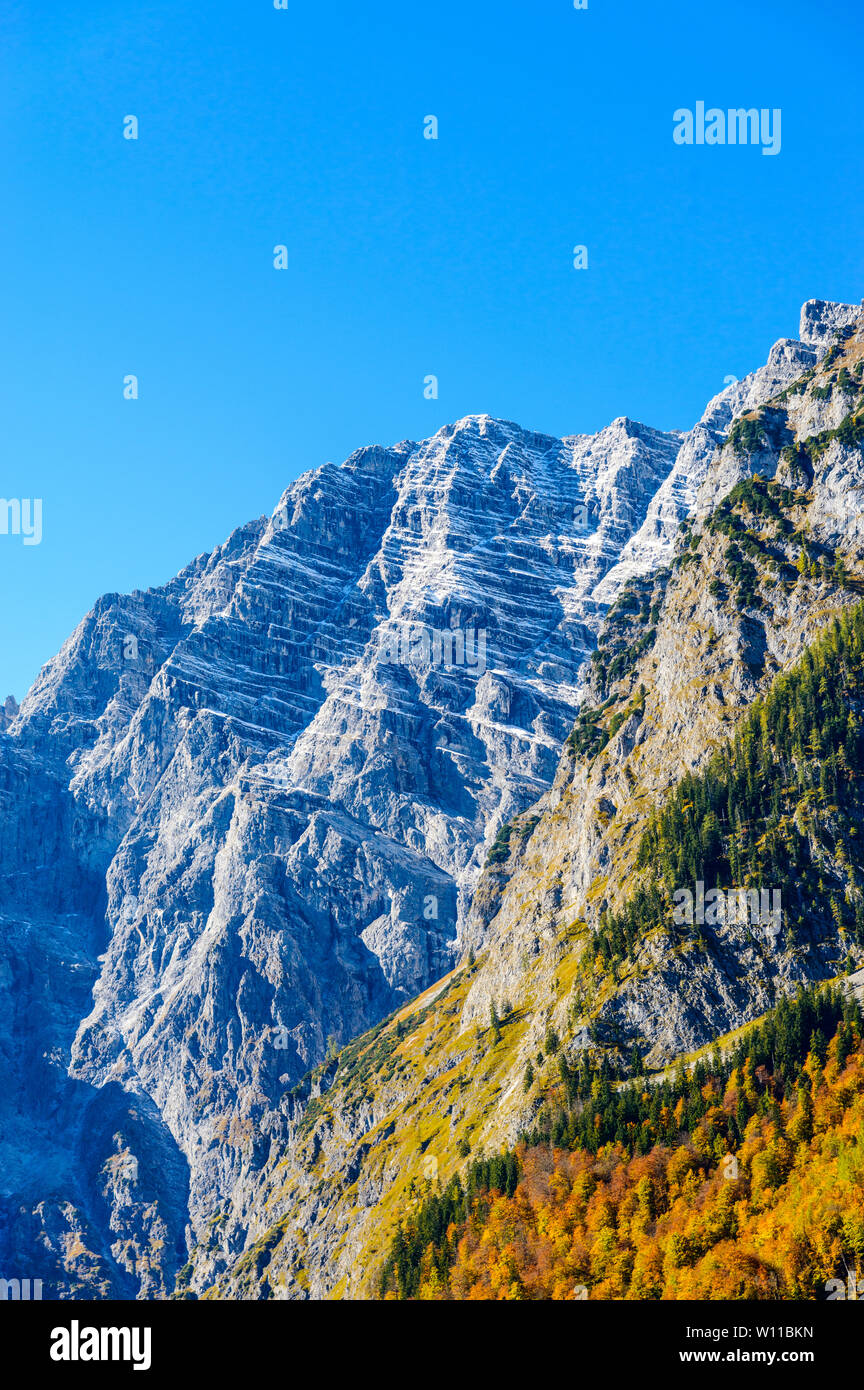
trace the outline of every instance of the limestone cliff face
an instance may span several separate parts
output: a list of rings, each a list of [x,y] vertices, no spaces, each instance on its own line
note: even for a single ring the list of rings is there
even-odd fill
[[[40,676],[20,709],[7,701],[0,733],[4,834],[0,850],[1,969],[4,979],[0,1042],[14,1085],[0,1097],[0,1257],[57,1292],[163,1295],[218,1204],[265,1160],[284,1096],[304,1072],[449,970],[473,884],[498,825],[548,788],[578,704],[582,668],[606,608],[593,592],[641,521],[679,451],[680,437],[620,419],[599,434],[558,441],[482,415],[461,420],[425,442],[361,449],[343,464],[308,473],[287,489],[271,517],[250,522],[160,590],[103,597]]]
[[[688,771],[699,769],[756,697],[823,632],[831,615],[864,593],[863,451],[864,323],[860,308],[810,304],[801,316],[814,353],[805,370],[740,415],[693,493],[693,512],[670,567],[633,578],[606,623],[585,697],[599,735],[585,752],[571,739],[548,792],[504,829],[475,895],[463,938],[472,951],[452,975],[308,1080],[305,1101],[287,1111],[290,1139],[274,1142],[263,1168],[223,1211],[222,1237],[195,1252],[193,1286],[237,1297],[367,1296],[399,1214],[430,1180],[454,1172],[463,1156],[509,1142],[531,1121],[535,1104],[521,1086],[526,1060],[542,1057],[548,1028],[555,1030],[571,1056],[594,1037],[638,1046],[656,1066],[699,1047],[756,1017],[800,981],[836,975],[845,952],[835,931],[819,926],[802,947],[783,935],[769,943],[737,923],[718,927],[709,952],[682,951],[671,933],[655,931],[624,970],[599,979],[585,970],[585,948],[604,910],[625,902],[637,878],[636,852],[650,807]],[[782,525],[746,515],[763,553],[753,602],[743,602],[735,590],[727,535],[711,523],[735,483],[752,475],[772,479],[784,499]],[[505,1020],[498,1043],[489,1026],[491,1006]],[[799,567],[803,551],[821,562]]]
[[[0,1258],[17,1276],[42,1278],[55,1295],[162,1297],[174,1287],[252,1297],[364,1292],[395,1211],[425,1170],[515,1133],[527,1113],[520,1075],[550,1022],[577,1048],[586,1025],[634,1030],[662,1056],[737,1018],[804,971],[823,972],[829,959],[750,961],[734,941],[754,986],[698,980],[664,954],[596,999],[578,996],[579,957],[599,907],[625,893],[644,803],[700,759],[761,687],[854,591],[808,576],[749,613],[705,586],[725,573],[721,543],[701,523],[740,475],[773,471],[797,491],[795,524],[857,565],[859,459],[846,418],[857,408],[860,326],[849,306],[805,306],[805,341],[777,345],[765,368],[728,388],[687,436],[619,419],[597,435],[552,439],[485,416],[465,418],[424,442],[361,450],[290,485],[271,516],[248,524],[161,589],[101,599],[0,730],[2,941],[0,1043],[13,1084],[0,1097]],[[588,691],[617,725],[602,753],[588,761],[561,752],[582,703],[586,667],[611,600],[623,592]],[[696,514],[699,561],[659,571],[686,512]],[[491,1002],[508,1018],[500,1045],[487,1046]],[[837,428],[837,436],[811,457],[795,440]]]

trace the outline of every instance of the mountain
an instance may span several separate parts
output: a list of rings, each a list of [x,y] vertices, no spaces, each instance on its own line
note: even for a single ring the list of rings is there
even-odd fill
[[[690,433],[660,432],[621,418],[596,435],[553,439],[486,416],[467,417],[423,442],[367,448],[297,479],[269,517],[249,523],[160,589],[102,598],[16,709],[7,702],[0,738],[0,780],[5,812],[0,862],[4,996],[0,1044],[13,1083],[0,1099],[0,1262],[61,1296],[162,1297],[179,1285],[258,1296],[270,1253],[285,1294],[323,1293],[363,1282],[356,1205],[333,1194],[362,1188],[362,1212],[384,1239],[375,1203],[400,1191],[420,1156],[390,1155],[388,1175],[366,1176],[369,1131],[418,1094],[400,1070],[368,1096],[370,1045],[392,1069],[392,1011],[401,1011],[426,1051],[424,1088],[451,1069],[435,1029],[446,997],[448,1027],[485,1028],[495,999],[524,1009],[531,1037],[571,1009],[555,982],[560,938],[597,897],[614,907],[628,878],[641,805],[701,760],[729,722],[853,591],[822,576],[794,584],[772,617],[706,598],[706,575],[723,574],[722,535],[707,539],[698,564],[663,573],[684,516],[709,517],[740,478],[788,474],[815,559],[834,551],[856,564],[856,446],[841,436],[857,390],[858,308],[814,302],[804,307],[800,342],[780,341],[764,367],[720,394]],[[633,1012],[660,1056],[690,1044],[699,1032],[675,991],[698,988],[673,972],[624,1003],[614,989],[595,1012],[601,1025]],[[590,761],[562,750],[587,694],[603,704],[609,743]],[[497,1092],[490,1121],[475,1078],[465,1086],[484,1137],[512,1136],[525,1108]],[[767,995],[770,970],[710,1014],[708,1029],[755,1010]],[[841,433],[814,460],[795,445],[835,429]],[[788,965],[788,980],[826,971],[830,950],[804,970]],[[586,667],[613,599],[615,607],[586,685]],[[448,975],[469,944],[485,957]],[[350,1073],[350,1101],[332,1108]]]
[[[852,680],[839,619],[856,611],[864,593],[864,422],[864,319],[861,308],[804,309],[817,360],[738,416],[695,489],[692,516],[681,528],[670,565],[627,581],[601,631],[580,711],[549,791],[499,831],[464,927],[465,954],[455,971],[307,1078],[287,1143],[219,1209],[217,1233],[195,1250],[188,1276],[192,1289],[230,1297],[373,1297],[401,1222],[412,1219],[422,1196],[541,1123],[559,1084],[558,1054],[571,1070],[599,1055],[621,1075],[634,1065],[662,1074],[666,1067],[766,1017],[785,997],[864,965],[862,761],[852,733],[864,719],[864,694]],[[671,910],[675,891],[697,892],[702,883],[781,894],[780,918],[706,921],[678,930]]]

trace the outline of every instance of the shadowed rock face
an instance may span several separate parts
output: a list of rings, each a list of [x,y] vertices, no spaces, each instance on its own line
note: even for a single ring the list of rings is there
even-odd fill
[[[662,558],[742,397],[749,409],[789,382],[824,351],[819,325],[841,309],[825,305],[807,319],[810,344],[779,344],[763,373],[729,388],[691,434],[663,433],[621,418],[596,435],[555,440],[485,416],[464,418],[422,443],[370,448],[304,476],[286,490],[272,517],[247,524],[161,589],[100,599],[17,710],[7,702],[0,728],[2,979],[0,1038],[9,1084],[0,1103],[0,1276],[45,1279],[46,1293],[161,1296],[186,1258],[187,1228],[205,1240],[208,1219],[240,1178],[256,1171],[284,1136],[282,1097],[308,1068],[448,970],[480,869],[499,826],[547,791],[579,703],[581,671],[616,585]]]

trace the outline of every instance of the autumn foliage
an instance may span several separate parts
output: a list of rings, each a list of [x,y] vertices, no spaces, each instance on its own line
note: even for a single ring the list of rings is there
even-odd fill
[[[824,1299],[826,1281],[864,1268],[864,1051],[859,1024],[840,1029],[828,1046],[819,1038],[782,1096],[766,1067],[737,1066],[725,1082],[706,1080],[704,1115],[676,1146],[660,1143],[640,1155],[615,1142],[592,1152],[543,1144],[518,1148],[519,1180],[510,1196],[495,1189],[468,1193],[450,1205],[456,1216],[420,1252],[410,1281],[398,1261],[412,1231],[402,1232],[381,1284],[382,1296],[465,1300],[530,1299]],[[717,1135],[728,1133],[727,1116],[744,1119],[742,1138],[734,1153],[718,1155]]]

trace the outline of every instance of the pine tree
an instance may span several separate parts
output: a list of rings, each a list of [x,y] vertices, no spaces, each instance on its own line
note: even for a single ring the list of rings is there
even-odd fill
[[[500,1021],[494,1001],[490,1002],[490,1023],[494,1045],[500,1041],[501,1035]]]

